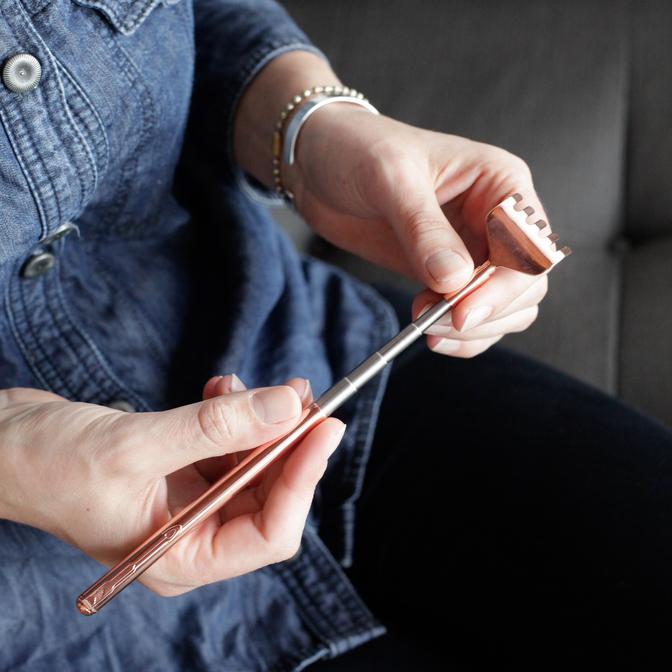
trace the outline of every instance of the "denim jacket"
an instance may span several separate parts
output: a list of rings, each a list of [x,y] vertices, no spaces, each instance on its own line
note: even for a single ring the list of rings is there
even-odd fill
[[[317,50],[273,0],[1,0],[0,5],[0,60],[4,74],[0,95],[0,386],[43,387],[70,399],[142,411],[195,401],[207,376],[236,371],[249,387],[281,383],[292,375],[308,377],[317,395],[395,332],[397,324],[390,307],[374,291],[324,263],[298,255],[264,207],[250,196],[251,187],[231,158],[232,114],[246,86],[263,66],[285,50]],[[384,632],[342,572],[351,561],[354,512],[385,381],[384,375],[373,381],[339,413],[349,429],[319,488],[299,553],[291,560],[172,599],[160,598],[138,584],[130,587],[100,614],[86,620],[74,611],[74,598],[105,569],[68,545],[36,529],[0,520],[0,669],[25,670],[300,670],[319,658],[333,656]],[[20,92],[12,75],[30,79],[31,90]],[[29,57],[27,70],[16,71],[16,56]]]

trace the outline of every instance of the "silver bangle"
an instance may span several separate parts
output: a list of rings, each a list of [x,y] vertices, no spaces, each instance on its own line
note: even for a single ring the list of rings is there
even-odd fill
[[[303,125],[310,116],[321,107],[334,102],[346,102],[360,106],[375,114],[379,114],[378,110],[370,104],[363,94],[350,87],[328,85],[324,86],[319,85],[303,91],[299,94],[295,95],[283,109],[277,122],[272,136],[273,178],[275,192],[284,199],[288,204],[293,205],[294,194],[284,187],[281,172],[281,163],[292,165],[295,161],[295,148],[299,133]]]
[[[295,161],[295,149],[299,133],[301,129],[311,115],[321,108],[333,103],[344,102],[360,106],[377,115],[379,111],[365,99],[346,95],[338,95],[332,96],[320,95],[309,100],[302,106],[299,109],[291,119],[286,129],[285,134],[282,151],[282,162],[288,165],[293,165]]]

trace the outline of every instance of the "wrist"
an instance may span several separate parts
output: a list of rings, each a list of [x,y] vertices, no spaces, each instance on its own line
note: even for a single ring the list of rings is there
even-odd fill
[[[318,84],[339,86],[340,81],[326,61],[314,53],[303,51],[292,51],[275,58],[257,75],[244,94],[237,110],[234,124],[234,153],[236,161],[242,169],[268,187],[272,187],[273,183],[271,146],[273,133],[280,113],[292,95]]]

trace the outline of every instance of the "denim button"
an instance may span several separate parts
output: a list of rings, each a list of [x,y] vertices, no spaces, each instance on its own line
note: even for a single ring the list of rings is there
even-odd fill
[[[55,257],[51,252],[45,251],[40,252],[36,252],[28,258],[21,271],[21,277],[28,279],[41,276],[48,272],[54,265],[55,261]]]
[[[79,236],[79,228],[73,222],[66,222],[58,227],[54,232],[40,240],[40,244],[44,245],[52,243],[65,237],[74,231],[76,231]]]
[[[135,412],[135,407],[127,401],[119,399],[111,401],[107,404],[107,407],[117,410],[131,413]]]
[[[29,54],[19,54],[12,57],[5,63],[2,76],[5,86],[10,90],[17,93],[26,93],[36,88],[40,82],[42,71],[40,63],[35,57]]]

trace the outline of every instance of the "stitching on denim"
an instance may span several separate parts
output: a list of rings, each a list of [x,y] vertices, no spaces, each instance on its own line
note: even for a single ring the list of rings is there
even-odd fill
[[[104,148],[101,149],[101,141],[96,139],[95,131],[92,127],[91,114],[81,99],[78,92],[73,88],[70,90],[72,94],[69,98],[68,105],[75,121],[84,137],[82,141],[86,144],[87,152],[90,155],[94,174],[92,193],[96,192],[102,170],[98,165],[104,166],[106,163],[106,153]],[[71,80],[67,77],[68,83],[72,86]]]
[[[121,175],[117,192],[114,200],[107,209],[100,222],[102,228],[112,227],[115,221],[120,222],[130,195],[133,181],[137,173],[141,155],[148,142],[154,130],[156,122],[155,107],[151,93],[141,77],[137,67],[123,47],[119,44],[110,30],[106,29],[101,35],[118,67],[136,98],[141,115],[142,123],[138,133],[138,141],[136,147],[129,154],[120,171]]]
[[[50,216],[47,211],[48,197],[43,201],[42,193],[42,187],[29,178],[29,183],[33,186],[34,190],[33,195],[38,205],[38,209],[40,213],[42,222],[42,228],[41,237],[48,235],[49,231]],[[35,154],[43,169],[45,165],[43,160],[36,150],[35,146],[31,138],[27,124],[23,124],[23,132],[19,134],[21,137],[16,136],[16,142],[15,153],[21,164],[21,157],[23,150],[17,151],[20,144],[27,144],[32,154]],[[4,8],[0,2],[0,13],[4,14],[6,20],[11,27],[12,24]],[[27,177],[28,175],[28,161],[22,166]],[[54,192],[54,186],[49,175],[47,173],[47,179],[51,185],[52,193]],[[5,123],[6,132],[10,135],[9,128],[11,124]],[[11,115],[16,118],[16,113]],[[57,208],[58,210],[58,203],[56,203]],[[44,181],[40,180],[41,184]]]
[[[273,672],[301,672],[314,663],[329,656],[329,649],[321,647],[316,652],[314,648],[304,648],[297,651],[289,653],[274,662]]]
[[[26,137],[39,161],[51,187],[53,201],[56,207],[57,214],[56,221],[56,226],[60,225],[64,218],[60,198],[60,194],[50,174],[47,163],[39,150],[39,144],[35,140],[32,133],[32,129],[25,125],[26,131]],[[29,17],[21,5],[17,5],[24,25],[24,29],[31,33],[36,41],[41,44],[49,60],[51,55],[49,50],[35,30]],[[53,116],[54,111],[52,110],[50,105],[46,104],[43,108],[55,132],[60,127],[60,123]],[[78,173],[78,178],[80,181],[80,190],[82,189],[81,178]],[[65,149],[63,141],[59,138],[62,148]],[[44,89],[49,92],[48,83]],[[55,69],[53,62],[51,62],[52,67]]]
[[[118,44],[117,46],[119,50],[125,57],[130,67],[135,72],[135,83],[142,92],[142,95],[138,97],[143,120],[143,126],[136,149],[134,156],[135,162],[135,169],[134,173],[136,173],[140,162],[140,158],[143,154],[153,135],[156,127],[156,106],[150,89],[133,59],[122,45]]]
[[[337,642],[352,638],[354,633],[349,633],[338,627],[335,633],[334,623],[329,621],[323,613],[323,607],[316,598],[312,591],[301,586],[293,567],[283,563],[268,568],[280,576],[287,588],[295,596],[298,605],[305,615],[306,622],[314,629],[315,634],[328,644],[331,652],[336,656],[342,649]],[[337,598],[347,612],[354,627],[368,629],[370,634],[381,629],[380,625],[346,577],[341,574],[338,578],[340,591],[331,591],[331,596]],[[342,571],[318,535],[311,529],[307,527],[304,531],[304,542],[308,542],[308,548],[304,550],[304,554],[309,552],[311,543],[320,553],[320,560],[312,558],[313,566],[319,566],[319,562],[323,560],[333,567],[339,575]],[[302,602],[304,600],[311,604],[311,615],[306,614]],[[333,640],[326,634],[337,634],[338,640]],[[305,560],[305,555],[301,559]]]
[[[135,31],[140,24],[144,21],[154,8],[158,5],[160,0],[146,0],[143,8],[138,12],[135,4],[126,7],[126,12],[123,19],[116,9],[103,0],[75,0],[80,6],[84,6],[100,10],[109,16],[122,34],[129,35]]]
[[[56,61],[50,50],[32,23],[29,16],[20,4],[19,9],[24,21],[26,29],[32,34],[34,40],[40,45],[51,64],[60,97],[62,109],[65,114],[66,122],[70,127],[71,131],[75,133],[86,146],[89,154],[89,159],[94,176],[94,183],[97,184],[97,168],[94,160],[90,153],[90,148],[75,123],[70,112]],[[74,168],[79,181],[80,201],[80,206],[84,207],[87,200],[87,181],[76,155],[68,151],[67,143],[59,137],[64,154],[69,155],[70,163]],[[54,129],[58,129],[60,124],[54,122],[51,112],[51,106],[46,105],[46,113],[51,118]],[[63,216],[59,205],[59,224],[62,223]]]
[[[333,652],[331,646],[329,634],[329,623],[326,617],[322,615],[320,606],[310,592],[305,590],[300,587],[299,582],[292,572],[282,564],[276,565],[270,565],[267,570],[272,572],[278,576],[295,600],[297,608],[313,633],[323,642],[328,644],[330,652]],[[307,610],[304,605],[304,599],[310,602],[312,610],[317,610],[317,613],[312,613]]]
[[[121,382],[119,378],[114,373],[96,344],[86,331],[79,324],[75,319],[65,299],[61,281],[60,272],[56,272],[54,285],[64,316],[70,323],[72,327],[89,348],[103,371],[107,374],[107,378],[104,376],[98,376],[99,371],[93,368],[89,368],[92,378],[100,380],[105,386],[110,381],[114,382],[122,392],[123,395],[134,402],[137,408],[144,410],[149,410],[149,406],[142,398]]]
[[[96,190],[99,183],[99,174],[97,162],[92,146],[85,134],[83,129],[88,130],[85,123],[80,114],[75,111],[68,100],[64,84],[61,78],[61,74],[59,71],[59,86],[61,90],[63,103],[66,113],[71,121],[72,128],[76,132],[84,146],[93,175],[93,182],[91,188],[87,190],[88,192],[81,202],[82,207],[86,206],[90,197]],[[60,62],[54,57],[57,69],[60,70]],[[79,124],[75,117],[80,119]],[[87,181],[83,180],[84,184]]]
[[[347,580],[343,585],[347,591],[340,597],[347,598],[347,601],[353,602],[362,612],[359,616],[362,618],[361,625],[373,626],[377,626],[376,619],[350,582]],[[313,543],[319,547],[327,561],[335,570],[342,571],[337,562],[327,548],[322,540],[317,533],[307,530],[307,535],[311,538]],[[370,621],[374,621],[373,625]]]
[[[12,308],[13,303],[10,294],[10,290],[12,283],[12,276],[9,277],[5,290],[5,312],[7,316],[11,331],[23,356],[34,375],[44,389],[49,390],[50,386],[42,375],[41,371],[35,368],[32,363],[32,359],[29,355],[29,351],[25,343],[15,322],[15,317]],[[18,264],[14,270],[18,273]]]
[[[31,3],[27,3],[26,0],[21,0],[22,3],[27,13],[33,18],[37,16],[46,10],[53,2],[53,0],[39,0],[37,3],[35,0]],[[30,4],[31,5],[30,9],[25,5]]]
[[[47,167],[47,164],[40,150],[39,144],[34,139],[32,130],[28,124],[23,124],[23,140],[34,156],[36,162],[40,164],[50,188],[51,194],[45,196],[44,200],[51,211],[55,210],[57,226],[62,222],[62,215],[60,199],[55,184]],[[47,226],[44,236],[50,232],[49,225],[54,218],[48,214],[47,219]],[[49,207],[49,202],[53,203],[53,207]],[[44,179],[39,181],[44,185]],[[47,109],[47,115],[50,116],[49,110]],[[47,104],[46,108],[50,107]]]
[[[102,140],[104,148],[102,155],[103,160],[101,164],[100,173],[105,173],[109,164],[110,150],[109,140],[107,131],[97,108],[86,92],[79,83],[66,66],[54,55],[54,59],[83,101],[84,107],[88,108],[98,124],[100,133],[99,136]],[[94,139],[94,144],[98,144],[95,140],[97,136],[91,131],[90,133]],[[83,118],[83,123],[86,123]]]
[[[41,225],[41,237],[47,236],[48,226],[47,215],[45,213],[38,189],[28,169],[21,150],[13,133],[11,126],[6,118],[5,112],[0,106],[0,121],[1,121],[15,156],[21,168],[23,174],[28,184],[32,198],[35,202]]]
[[[73,339],[72,330],[68,328],[60,312],[56,310],[52,298],[49,294],[49,291],[53,292],[55,288],[53,285],[59,283],[58,274],[58,267],[60,263],[58,259],[52,271],[56,279],[53,283],[39,282],[45,308],[50,316],[50,321],[57,333],[61,348],[69,350],[71,359],[81,364],[82,358],[77,344]],[[81,395],[76,387],[71,387],[69,380],[66,374],[59,372],[63,370],[63,366],[55,367],[56,372],[64,387],[70,390],[68,397],[74,400],[81,400]]]
[[[88,181],[85,173],[83,169],[80,165],[79,159],[74,152],[69,152],[66,143],[62,141],[64,152],[70,155],[70,161],[76,172],[80,186],[80,212],[87,204],[90,196],[96,188],[98,183],[98,172],[96,162],[89,144],[75,121],[65,96],[65,92],[59,75],[56,73],[59,89],[61,93],[61,98],[65,115],[69,122],[71,130],[78,136],[84,147],[88,162],[92,171],[92,176],[93,180],[91,189],[87,185]]]
[[[53,364],[49,355],[44,349],[33,324],[30,319],[31,313],[28,309],[26,297],[25,286],[19,281],[15,281],[16,285],[16,290],[22,311],[21,319],[22,325],[26,329],[26,333],[30,338],[35,350],[41,354],[41,360],[34,357],[33,350],[28,349],[27,345],[24,353],[34,373],[47,382],[46,388],[52,391],[63,394],[64,396],[72,397],[73,393],[66,381],[61,378]],[[17,333],[21,333],[20,325],[17,324]],[[47,369],[49,373],[41,373]]]

